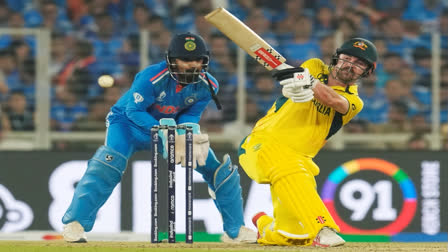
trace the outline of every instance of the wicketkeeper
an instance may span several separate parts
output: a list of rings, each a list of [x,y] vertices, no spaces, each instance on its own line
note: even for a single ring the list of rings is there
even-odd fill
[[[65,240],[69,242],[86,242],[85,231],[91,231],[98,211],[109,197],[116,185],[120,182],[130,157],[136,152],[142,150],[149,150],[151,145],[151,129],[153,125],[171,125],[182,124],[192,126],[195,134],[194,139],[193,168],[203,175],[204,180],[208,183],[209,190],[223,219],[225,233],[222,238],[224,242],[256,242],[256,233],[244,226],[243,215],[243,203],[238,168],[232,165],[229,155],[225,155],[222,162],[217,159],[213,151],[209,146],[208,136],[201,133],[198,123],[203,112],[211,99],[217,100],[215,96],[218,91],[218,81],[206,71],[210,62],[209,52],[204,41],[200,36],[189,33],[175,35],[170,43],[165,61],[149,66],[137,74],[129,91],[124,94],[111,109],[106,119],[107,131],[105,144],[101,146],[89,161],[87,171],[77,185],[71,204],[61,220],[65,224],[63,234]],[[185,159],[185,137],[181,135],[175,145],[178,163]],[[179,130],[178,135],[185,134],[185,130]],[[163,138],[165,134],[159,134]],[[167,139],[161,139],[165,143]]]

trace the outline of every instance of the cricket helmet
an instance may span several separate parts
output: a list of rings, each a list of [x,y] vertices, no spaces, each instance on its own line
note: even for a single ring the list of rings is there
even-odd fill
[[[378,57],[377,49],[373,43],[366,39],[360,38],[352,38],[343,43],[336,51],[335,55],[333,57],[332,65],[336,65],[340,54],[344,54],[357,57],[367,63],[369,67],[366,71],[363,76],[364,77],[370,74],[375,70]]]
[[[210,54],[208,49],[204,40],[201,36],[189,32],[175,35],[172,39],[166,54],[166,59],[171,76],[182,84],[186,84],[195,83],[199,81],[199,76],[200,72],[207,72],[209,62]],[[201,59],[203,60],[202,64],[202,68],[200,71],[186,72],[183,73],[178,71],[177,65],[174,59],[179,59],[185,61],[193,61]]]

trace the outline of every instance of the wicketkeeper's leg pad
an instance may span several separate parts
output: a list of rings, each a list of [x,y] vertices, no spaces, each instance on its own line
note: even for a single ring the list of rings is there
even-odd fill
[[[82,225],[87,232],[92,229],[99,208],[104,204],[111,194],[116,185],[120,182],[127,165],[127,157],[107,146],[101,146],[94,155],[88,162],[88,168],[76,187],[74,195],[71,204],[62,219],[62,223],[66,224],[76,220]]]
[[[209,188],[209,193],[215,201],[215,203],[222,216],[224,225],[224,230],[230,238],[237,238],[241,226],[244,226],[243,207],[242,190],[240,184],[240,177],[237,166],[233,166],[230,157],[227,153],[223,158],[223,162],[215,171],[213,179],[213,185],[214,189]]]

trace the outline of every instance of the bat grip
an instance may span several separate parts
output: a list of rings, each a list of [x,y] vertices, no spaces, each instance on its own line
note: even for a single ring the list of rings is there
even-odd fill
[[[293,68],[293,67],[285,63],[283,63],[281,64],[274,69],[277,70],[285,70],[283,69]]]

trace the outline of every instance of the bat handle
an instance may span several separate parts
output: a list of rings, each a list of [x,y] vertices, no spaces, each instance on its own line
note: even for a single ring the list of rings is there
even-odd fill
[[[282,63],[282,64],[276,67],[275,70],[282,70],[290,68],[294,68],[293,67],[285,63]]]

